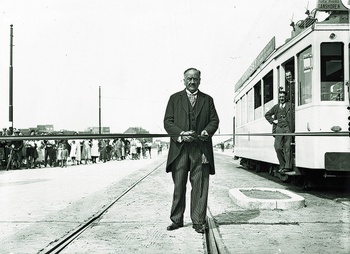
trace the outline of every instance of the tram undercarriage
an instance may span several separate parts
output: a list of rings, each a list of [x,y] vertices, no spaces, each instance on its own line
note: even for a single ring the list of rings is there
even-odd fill
[[[346,179],[350,178],[350,171],[334,171],[322,169],[314,169],[300,168],[294,167],[293,171],[284,173],[278,173],[279,165],[245,158],[240,158],[240,165],[244,168],[248,170],[254,171],[256,173],[261,173],[265,172],[269,175],[273,177],[279,178],[283,183],[291,183],[297,187],[304,189],[308,189],[316,187],[320,187],[325,186],[329,184],[327,179]]]

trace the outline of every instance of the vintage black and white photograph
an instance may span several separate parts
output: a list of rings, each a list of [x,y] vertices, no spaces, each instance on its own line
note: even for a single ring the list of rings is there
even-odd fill
[[[20,0],[0,0],[0,253],[17,254],[81,253],[204,254],[350,254],[350,0]]]

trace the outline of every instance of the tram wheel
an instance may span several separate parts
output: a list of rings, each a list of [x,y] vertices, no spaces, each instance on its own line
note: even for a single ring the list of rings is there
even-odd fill
[[[255,173],[260,173],[261,171],[261,165],[260,164],[256,164],[255,167]]]
[[[294,186],[298,188],[304,190],[306,190],[311,187],[310,186],[308,178],[304,175],[300,175],[298,176],[294,176],[293,180],[292,182]]]

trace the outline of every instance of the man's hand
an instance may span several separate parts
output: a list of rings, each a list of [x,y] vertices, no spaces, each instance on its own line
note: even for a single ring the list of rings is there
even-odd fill
[[[277,124],[278,122],[278,120],[273,120],[273,124]]]
[[[206,130],[204,130],[202,131],[200,136],[198,136],[199,139],[203,141],[207,141],[209,139],[209,135]]]
[[[192,130],[188,131],[185,131],[182,135],[182,137],[183,141],[188,142],[192,142],[194,141],[194,137],[192,136],[195,132]]]

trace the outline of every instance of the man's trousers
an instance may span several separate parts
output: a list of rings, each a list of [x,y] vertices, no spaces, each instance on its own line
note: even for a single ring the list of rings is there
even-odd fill
[[[186,187],[188,176],[188,172],[190,172],[190,181],[192,189],[191,192],[191,200],[190,204],[191,218],[193,224],[205,224],[206,220],[206,215],[209,184],[209,164],[202,164],[202,153],[196,142],[185,143],[179,155],[173,163],[172,168],[172,177],[174,184],[174,188],[173,199],[170,218],[174,223],[183,224],[183,220],[186,203]]]
[[[277,156],[279,161],[280,167],[280,169],[284,169],[284,168],[288,169],[292,169],[292,161],[291,144],[293,139],[292,136],[278,136],[276,135],[274,145]],[[278,133],[291,133],[288,126],[284,127],[278,127],[277,125],[276,130],[276,134]]]

